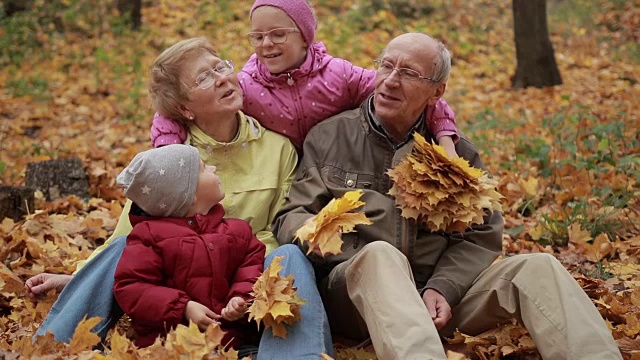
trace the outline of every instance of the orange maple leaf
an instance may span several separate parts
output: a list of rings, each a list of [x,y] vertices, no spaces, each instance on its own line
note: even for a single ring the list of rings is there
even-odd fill
[[[333,199],[315,216],[298,230],[295,235],[295,239],[301,242],[305,241],[309,242],[309,249],[306,254],[311,253],[315,248],[319,249],[322,256],[329,254],[340,254],[342,243],[341,234],[346,233],[353,232],[356,225],[367,225],[372,223],[364,213],[351,213],[349,212],[366,204],[359,200],[362,195],[362,190],[347,191],[341,198]]]
[[[285,277],[280,276],[279,273],[282,269],[281,262],[285,256],[276,256],[269,266],[257,280],[253,287],[253,292],[251,293],[254,297],[253,302],[247,311],[249,314],[249,320],[255,319],[259,326],[261,321],[266,328],[272,328],[273,335],[285,338],[287,333],[284,323],[290,325],[299,320],[300,316],[299,307],[306,303],[297,294],[297,289],[293,287],[294,280],[292,275]]]

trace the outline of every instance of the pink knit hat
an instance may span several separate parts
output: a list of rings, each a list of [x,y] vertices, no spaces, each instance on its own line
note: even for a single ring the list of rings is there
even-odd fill
[[[255,9],[262,6],[270,6],[275,7],[283,11],[294,21],[308,45],[312,44],[314,40],[317,23],[312,9],[309,3],[305,0],[256,0],[252,7],[250,14],[251,17]]]

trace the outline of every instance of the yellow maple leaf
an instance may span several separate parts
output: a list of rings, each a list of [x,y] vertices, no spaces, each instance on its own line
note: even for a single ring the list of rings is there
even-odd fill
[[[86,317],[78,324],[72,337],[70,341],[70,348],[71,354],[77,354],[85,350],[89,350],[91,349],[100,342],[100,337],[96,334],[90,331],[102,320],[98,317],[93,317],[88,319]]]
[[[251,294],[254,298],[252,303],[247,311],[249,314],[249,320],[255,319],[259,328],[261,321],[265,328],[272,328],[272,332],[273,336],[286,337],[287,332],[284,324],[290,325],[299,320],[300,316],[299,307],[306,303],[297,294],[297,289],[293,286],[294,280],[292,275],[284,277],[279,275],[280,270],[282,270],[281,262],[285,256],[276,256],[268,267],[256,281]]]
[[[465,360],[468,358],[464,354],[448,350],[446,354],[447,358],[447,360]]]
[[[615,252],[613,245],[606,234],[601,233],[594,240],[593,244],[586,243],[582,246],[584,246],[584,253],[588,260],[594,262],[598,262],[605,258],[610,256],[614,254]]]
[[[518,179],[518,183],[525,193],[531,197],[534,197],[538,195],[539,191],[538,192],[539,181],[536,177],[531,177],[526,180],[520,179]]]
[[[110,354],[113,358],[118,359],[129,360],[133,360],[137,359],[136,352],[136,348],[131,342],[131,341],[124,336],[119,334],[116,330],[110,338]]]
[[[471,224],[482,223],[486,210],[501,211],[500,200],[503,196],[496,190],[497,181],[488,176],[483,170],[472,167],[465,158],[450,159],[442,146],[430,144],[419,133],[414,133],[414,145],[410,154],[394,167],[387,172],[394,183],[389,192],[394,197],[403,217],[414,219],[433,231],[462,232]]]
[[[589,232],[589,231],[582,229],[579,223],[573,223],[568,226],[568,231],[569,241],[575,244],[583,244],[581,245],[587,244],[588,241],[593,240]]]
[[[200,358],[214,350],[214,346],[208,344],[203,333],[201,332],[196,324],[190,321],[188,327],[184,325],[180,324],[176,327],[174,331],[168,334],[166,340],[166,344],[170,344],[175,354],[178,355],[187,356],[191,358]]]
[[[215,323],[209,326],[205,332],[205,338],[207,343],[212,346],[216,347],[223,346],[222,342],[225,332],[221,329],[219,324]]]
[[[344,348],[336,348],[336,360],[373,360],[377,359],[377,354],[370,352],[363,348],[352,348],[346,347]]]
[[[365,203],[359,200],[363,193],[362,190],[347,191],[341,198],[331,200],[320,212],[304,225],[296,231],[295,240],[302,242],[306,241],[309,242],[309,249],[307,254],[311,253],[315,248],[319,249],[322,256],[329,254],[338,254],[342,252],[341,249],[342,243],[341,234],[355,231],[355,226],[373,224],[364,213],[348,213],[351,211],[364,205]]]
[[[20,278],[11,270],[0,261],[0,280],[4,280],[4,285],[0,286],[0,290],[5,293],[14,293],[18,294],[24,292],[24,284]]]

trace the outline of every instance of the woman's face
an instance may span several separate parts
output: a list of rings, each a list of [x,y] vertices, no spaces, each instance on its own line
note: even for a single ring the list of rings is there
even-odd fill
[[[222,75],[218,72],[222,65],[222,60],[214,55],[206,52],[184,63],[181,68],[182,80],[189,84],[189,101],[184,105],[186,109],[184,114],[186,118],[194,117],[196,119],[214,119],[226,116],[234,116],[243,107],[243,95],[234,70],[227,75]],[[206,90],[200,86],[204,77],[211,77],[215,80]],[[211,72],[212,69],[218,69],[218,71]]]
[[[264,36],[263,40],[261,45],[255,47],[255,51],[259,61],[265,64],[272,74],[278,74],[298,68],[305,60],[308,45],[303,38],[294,21],[283,11],[275,7],[269,6],[261,6],[253,11],[251,19],[251,32],[267,32],[274,29],[290,28],[294,28],[299,31],[288,33],[285,42],[278,44],[273,43],[269,36]]]

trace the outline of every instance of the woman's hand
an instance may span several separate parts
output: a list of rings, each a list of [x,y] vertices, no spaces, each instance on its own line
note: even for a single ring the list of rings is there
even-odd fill
[[[25,283],[26,294],[30,299],[35,301],[39,297],[43,295],[51,289],[56,289],[57,292],[61,292],[68,283],[72,279],[73,275],[44,273],[42,273],[28,279]]]
[[[221,312],[223,318],[229,321],[235,321],[243,317],[248,307],[247,302],[243,298],[239,297],[232,297],[225,308]]]
[[[207,307],[197,302],[189,300],[185,308],[184,315],[186,319],[191,321],[196,324],[201,331],[206,331],[207,327],[212,324],[217,323],[220,316],[212,311]]]

